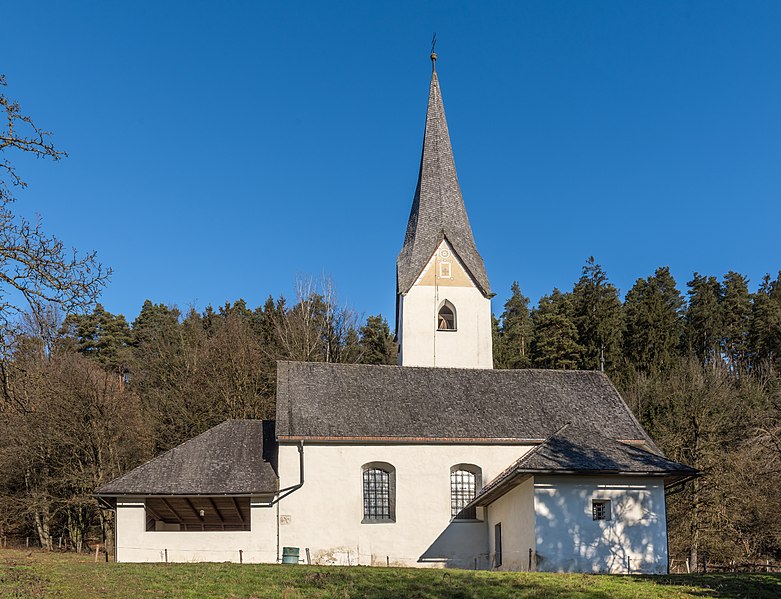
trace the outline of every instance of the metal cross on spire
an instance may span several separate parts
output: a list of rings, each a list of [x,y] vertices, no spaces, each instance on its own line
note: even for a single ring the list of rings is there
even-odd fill
[[[436,41],[437,41],[436,37],[436,33],[434,32],[433,34],[431,48],[431,53],[430,57],[432,62],[432,70],[435,70],[435,64],[437,59],[437,55],[435,51]]]

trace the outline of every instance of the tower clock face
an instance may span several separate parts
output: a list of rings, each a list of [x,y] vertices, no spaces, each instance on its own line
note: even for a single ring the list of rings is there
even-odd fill
[[[447,258],[450,256],[450,252],[446,249],[444,249],[440,251],[440,257],[443,258]]]

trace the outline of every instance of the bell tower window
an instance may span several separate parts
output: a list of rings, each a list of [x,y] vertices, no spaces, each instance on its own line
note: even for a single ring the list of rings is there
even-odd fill
[[[445,299],[438,312],[437,319],[437,330],[442,331],[456,331],[456,311],[454,306]]]

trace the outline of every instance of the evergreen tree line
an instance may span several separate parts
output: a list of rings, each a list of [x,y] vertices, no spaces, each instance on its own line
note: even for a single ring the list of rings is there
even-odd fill
[[[638,279],[621,302],[619,292],[593,258],[589,258],[571,292],[555,289],[532,308],[516,282],[500,318],[494,321],[495,368],[554,368],[605,369],[643,425],[667,456],[700,469],[704,474],[668,499],[670,555],[700,564],[703,553],[723,562],[781,559],[781,431],[781,272],[775,279],[766,275],[755,293],[750,293],[746,276],[730,271],[720,279],[695,273],[683,297],[667,267],[658,268],[652,276]]]

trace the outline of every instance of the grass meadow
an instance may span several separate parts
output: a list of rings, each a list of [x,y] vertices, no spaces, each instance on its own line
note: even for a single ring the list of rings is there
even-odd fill
[[[5,549],[0,551],[0,597],[125,598],[131,597],[198,598],[222,597],[239,598],[408,598],[496,599],[524,597],[545,598],[611,598],[720,597],[781,598],[781,574],[732,574],[640,576],[484,572],[480,571],[400,568],[216,564],[123,564],[95,562],[92,556],[67,553]]]

